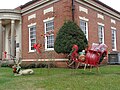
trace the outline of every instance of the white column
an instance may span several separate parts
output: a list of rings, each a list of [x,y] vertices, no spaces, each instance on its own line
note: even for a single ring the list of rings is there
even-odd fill
[[[20,29],[19,39],[20,37],[19,43],[19,47],[20,51],[19,49],[20,53],[19,58],[22,58],[22,22],[21,20],[19,24],[20,26],[19,31]]]
[[[14,36],[15,32],[15,21],[13,20],[11,20],[11,54],[14,58],[15,54],[15,34]]]
[[[3,29],[2,35],[3,33],[2,37],[3,35],[2,39],[3,37],[2,41],[3,39],[3,48],[2,46],[4,52],[5,50],[5,26]]]
[[[18,24],[17,22],[16,29],[16,58],[19,59],[22,57],[21,54],[21,22],[20,20]]]
[[[0,20],[0,60],[2,60],[2,20]]]

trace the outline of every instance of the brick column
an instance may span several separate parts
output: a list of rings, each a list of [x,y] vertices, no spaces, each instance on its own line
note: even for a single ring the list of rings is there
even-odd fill
[[[2,60],[2,44],[3,46],[2,41],[2,20],[0,20],[0,60]]]
[[[11,20],[11,54],[14,58],[15,54],[15,34],[14,36],[15,32],[15,21],[13,20]]]

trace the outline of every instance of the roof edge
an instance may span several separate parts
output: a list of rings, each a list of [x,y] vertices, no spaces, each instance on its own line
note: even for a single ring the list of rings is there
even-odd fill
[[[108,5],[104,3],[99,0],[92,0],[94,1],[99,4],[100,4],[105,7],[109,9],[118,14],[120,14],[120,12],[114,9]],[[36,3],[34,2],[43,1],[41,0],[34,0],[30,1],[26,3],[25,4],[20,6],[21,10],[22,9],[30,5]]]
[[[38,1],[41,1],[39,0],[34,0],[30,1],[26,3],[25,4],[20,6],[21,10],[22,9]]]
[[[105,7],[113,11],[118,14],[120,14],[120,12],[114,9],[108,5],[104,3],[99,0],[93,0],[96,2],[99,4],[100,4]]]
[[[21,14],[21,10],[13,9],[0,9],[0,13],[14,13]]]

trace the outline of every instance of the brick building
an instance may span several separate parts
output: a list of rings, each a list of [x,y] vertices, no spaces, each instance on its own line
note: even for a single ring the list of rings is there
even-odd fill
[[[37,59],[42,60],[44,57],[47,62],[47,55],[51,53],[51,58],[55,60],[56,61],[65,61],[66,59],[65,60],[66,55],[61,54],[57,54],[54,50],[54,43],[57,33],[58,32],[60,28],[66,20],[74,20],[81,28],[85,34],[90,46],[93,42],[98,43],[105,43],[108,47],[110,52],[115,51],[116,51],[120,52],[120,23],[120,12],[119,12],[108,6],[98,0],[33,0],[21,6],[15,9],[16,10],[4,11],[5,10],[0,11],[0,17],[2,17],[6,17],[1,19],[0,24],[0,32],[2,29],[3,28],[5,32],[1,32],[0,33],[4,33],[4,36],[0,35],[2,39],[1,44],[3,41],[3,45],[0,45],[0,53],[6,51],[14,56],[16,55],[17,58],[21,57],[23,61],[32,61]],[[44,51],[44,54],[41,54],[38,58],[33,47],[34,42],[35,43],[41,43],[43,46],[42,51]],[[42,35],[46,34],[51,31],[54,32],[47,36],[43,37]],[[16,15],[16,18],[13,17],[12,14]],[[4,15],[2,16],[1,15],[4,13]],[[2,58],[2,53],[1,56]]]

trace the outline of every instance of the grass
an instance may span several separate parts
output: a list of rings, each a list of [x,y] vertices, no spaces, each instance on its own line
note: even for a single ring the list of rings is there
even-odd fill
[[[54,68],[46,69],[48,68],[37,68],[33,69],[35,73],[33,75],[21,76],[17,76],[17,77],[13,75],[12,70],[11,68],[0,68],[0,90],[120,90],[120,66],[118,65],[110,65],[101,67],[100,68],[101,73],[97,73],[96,70],[96,68],[93,68],[92,72],[89,72],[89,70],[84,71],[83,69],[76,69],[78,70],[72,69]]]

